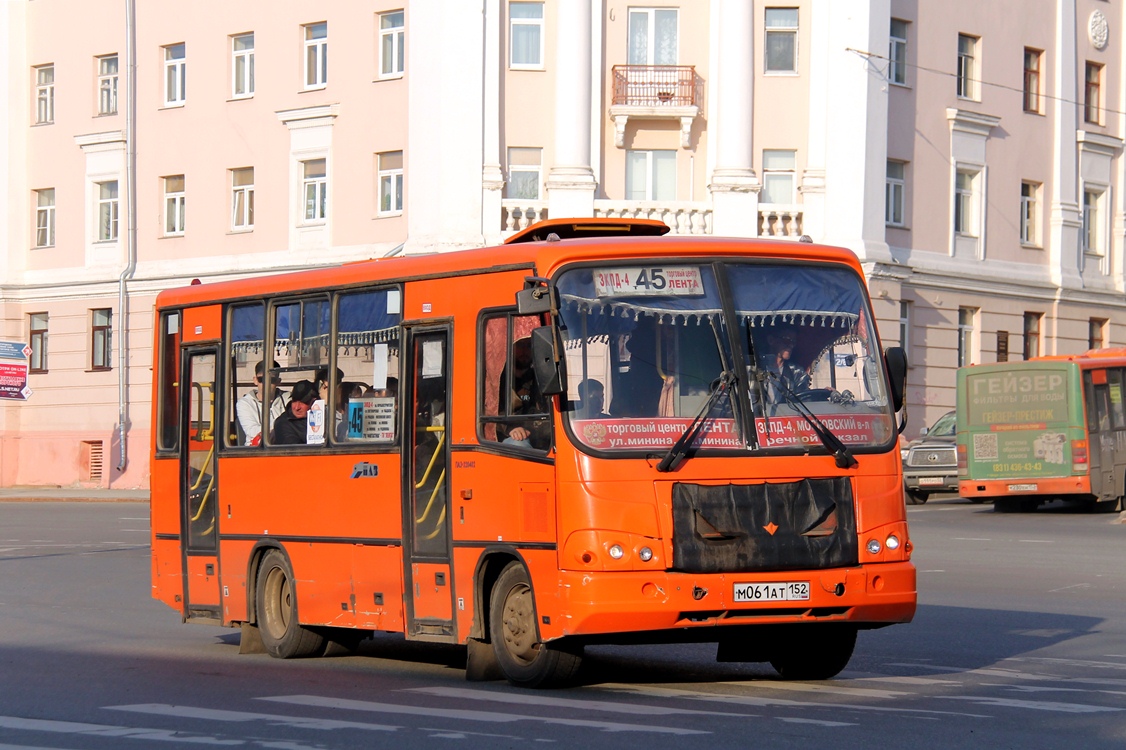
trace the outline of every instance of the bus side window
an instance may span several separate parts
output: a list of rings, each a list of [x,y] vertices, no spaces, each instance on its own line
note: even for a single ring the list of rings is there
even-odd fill
[[[317,295],[277,304],[272,308],[273,334],[270,350],[274,358],[267,370],[276,389],[276,398],[286,406],[280,415],[267,414],[263,424],[263,433],[269,446],[324,446],[333,421],[332,395],[343,380],[341,371],[331,373],[329,368],[330,306],[327,296]],[[299,403],[294,406],[294,393]]]
[[[400,409],[398,379],[400,350],[401,291],[396,288],[339,294],[337,298],[334,337],[336,365],[343,378],[330,398],[334,413],[330,435],[335,444],[365,443],[392,444],[396,442],[398,418]]]
[[[481,329],[479,361],[483,364],[482,402],[479,406],[479,424],[483,440],[539,450],[547,450],[551,444],[551,399],[540,394],[531,371],[530,331],[543,324],[539,316],[520,316],[502,314],[487,317]]]
[[[228,307],[227,360],[228,365],[224,376],[226,380],[226,408],[226,445],[231,446],[246,446],[259,445],[263,410],[259,390],[260,378],[263,383],[263,391],[274,391],[269,387],[268,378],[261,378],[264,366],[265,307],[263,302]]]
[[[1122,369],[1108,370],[1108,392],[1112,427],[1116,430],[1126,429],[1126,411],[1124,411]]]
[[[158,412],[158,451],[176,451],[179,446],[179,419],[180,315],[179,311],[173,311],[162,315],[160,320],[159,355],[159,402],[157,406]]]

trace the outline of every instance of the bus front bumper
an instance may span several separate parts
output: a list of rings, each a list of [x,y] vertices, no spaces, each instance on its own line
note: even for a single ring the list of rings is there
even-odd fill
[[[541,635],[546,639],[567,636],[591,636],[733,626],[823,622],[849,622],[862,627],[910,622],[915,612],[917,600],[915,567],[908,561],[851,568],[738,574],[694,574],[663,571],[583,572],[560,572],[561,622],[540,623]],[[803,583],[808,584],[808,599],[786,599],[746,602],[736,600],[739,594],[746,596],[749,584],[798,584],[787,589],[800,595]]]

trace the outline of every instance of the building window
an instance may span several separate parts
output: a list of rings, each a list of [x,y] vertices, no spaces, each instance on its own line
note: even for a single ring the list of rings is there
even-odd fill
[[[255,50],[254,33],[231,36],[232,54],[232,98],[244,98],[253,97],[255,90]]]
[[[405,14],[403,10],[380,14],[379,18],[380,28],[380,78],[402,77],[405,69]]]
[[[327,83],[327,22],[304,25],[304,75],[305,89],[312,89],[323,88]]]
[[[98,64],[98,76],[97,80],[98,94],[98,115],[109,115],[116,114],[118,110],[118,55],[109,55],[97,58]]]
[[[1021,185],[1020,212],[1020,240],[1023,245],[1036,246],[1040,245],[1039,230],[1039,224],[1037,220],[1040,185],[1032,182],[1024,181]]]
[[[907,35],[908,23],[897,19],[891,19],[890,24],[889,53],[888,80],[894,84],[906,85],[906,67]]]
[[[1086,254],[1101,255],[1103,249],[1099,210],[1103,192],[1086,186],[1083,191],[1083,199],[1081,223],[1081,247]]]
[[[1007,362],[1009,358],[1009,332],[1005,331],[997,331],[996,362]]]
[[[954,203],[954,230],[956,234],[974,237],[978,236],[977,197],[977,184],[979,173],[967,170],[959,169],[956,173]]]
[[[958,39],[958,50],[956,82],[956,94],[960,98],[977,100],[977,72],[976,65],[978,38],[969,35],[959,34]]]
[[[766,8],[765,13],[765,73],[796,73],[796,54],[798,23],[798,8]]]
[[[544,63],[544,4],[540,2],[509,2],[510,42],[510,67],[514,69],[541,69]]]
[[[164,47],[164,86],[165,106],[182,106],[186,100],[186,45],[181,43]]]
[[[36,214],[36,247],[49,247],[55,245],[55,189],[50,189],[35,190],[37,203]]]
[[[29,315],[29,344],[32,349],[29,362],[29,372],[47,373],[48,367],[48,313],[43,313],[33,313]]]
[[[676,65],[678,60],[678,10],[674,8],[631,8],[629,12],[628,41],[628,65]]]
[[[403,151],[378,153],[379,214],[398,214],[403,212]]]
[[[538,201],[541,197],[541,173],[542,149],[536,148],[507,148],[508,177],[505,187],[505,198]]]
[[[760,198],[760,203],[773,204],[795,204],[796,151],[790,150],[763,150],[763,186]]]
[[[248,230],[254,227],[254,168],[231,169],[232,199],[232,229],[236,231]]]
[[[165,236],[178,236],[184,234],[185,224],[185,180],[183,175],[163,177],[165,200]]]
[[[901,300],[900,305],[899,328],[899,337],[900,345],[909,360],[911,339],[912,313],[911,301]]]
[[[315,159],[302,162],[303,174],[304,220],[308,222],[316,222],[325,220],[327,213],[327,176],[325,159]]]
[[[1042,314],[1033,312],[1024,312],[1024,319],[1023,350],[1023,356],[1025,360],[1040,356],[1040,330]]]
[[[1101,124],[1101,82],[1103,66],[1097,63],[1087,62],[1085,68],[1084,120],[1088,123],[1095,124]]]
[[[1089,319],[1088,349],[1099,349],[1106,346],[1106,331],[1108,324],[1108,320],[1096,318]]]
[[[904,221],[905,163],[900,161],[888,160],[886,166],[885,201],[885,223],[890,226],[904,227]]]
[[[107,370],[112,369],[112,309],[93,309],[91,313],[91,370]]]
[[[1034,113],[1039,113],[1041,109],[1040,99],[1041,95],[1041,79],[1040,75],[1042,55],[1042,51],[1029,48],[1024,48],[1024,70],[1023,107],[1025,112]]]
[[[676,199],[676,150],[655,150],[651,151],[629,150],[626,155],[626,199],[641,201],[671,201]]]
[[[36,124],[42,124],[54,123],[54,102],[55,98],[54,79],[54,69],[53,65],[45,65],[34,68],[36,81]]]
[[[98,192],[97,203],[97,213],[98,221],[96,237],[98,241],[116,241],[118,237],[119,209],[118,182],[114,180],[95,184]]]
[[[973,357],[973,345],[974,323],[977,311],[973,308],[961,307],[959,311],[958,334],[958,346],[957,359],[958,367],[962,367],[970,364]]]

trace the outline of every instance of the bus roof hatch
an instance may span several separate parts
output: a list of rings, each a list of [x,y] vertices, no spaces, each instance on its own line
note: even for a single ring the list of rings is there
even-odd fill
[[[565,218],[561,219],[550,219],[536,223],[529,227],[514,234],[505,240],[505,245],[525,242],[546,241],[552,233],[560,240],[612,236],[660,236],[668,233],[671,228],[662,222],[647,219],[609,218]]]

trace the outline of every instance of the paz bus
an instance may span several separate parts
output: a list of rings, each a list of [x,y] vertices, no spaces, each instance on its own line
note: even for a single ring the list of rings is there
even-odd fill
[[[997,512],[1029,511],[1056,498],[1087,505],[1092,510],[1114,510],[1122,507],[1126,487],[1126,406],[1123,401],[1126,378],[1126,349],[1096,349],[1077,355],[1039,357],[1023,361],[971,366],[959,369],[957,377],[957,442],[960,496],[973,500],[992,500]]]
[[[897,436],[906,361],[900,348],[881,349],[861,268],[851,251],[798,242],[665,236],[668,226],[649,220],[558,219],[533,225],[498,247],[358,262],[302,272],[167,290],[157,299],[151,496],[152,594],[191,621],[241,628],[241,650],[285,658],[322,655],[380,632],[467,647],[467,677],[541,687],[573,679],[587,644],[713,642],[720,661],[768,661],[786,679],[828,679],[847,666],[859,631],[911,621],[916,607],[916,578],[903,499]]]

